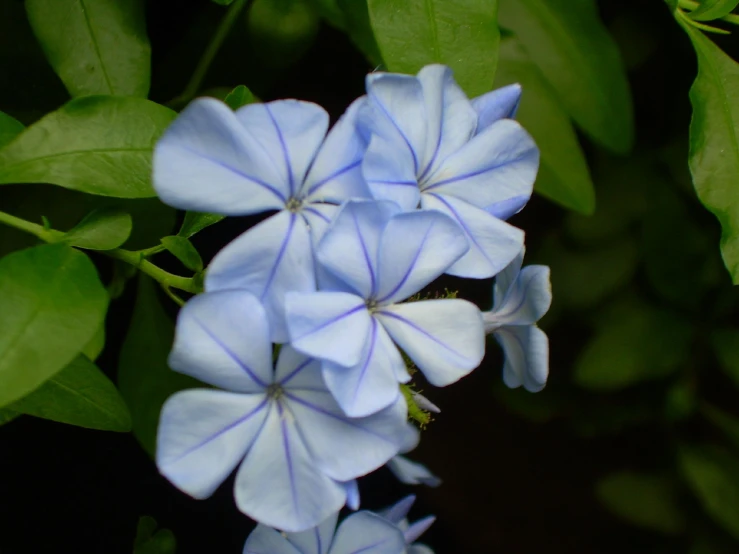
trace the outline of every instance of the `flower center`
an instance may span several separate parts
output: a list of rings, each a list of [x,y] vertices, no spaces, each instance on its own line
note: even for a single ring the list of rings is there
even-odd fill
[[[366,300],[366,306],[368,310],[370,313],[374,313],[378,308],[379,307],[377,301],[374,299],[370,299]]]
[[[291,212],[296,213],[301,209],[303,204],[303,200],[296,197],[292,197],[288,199],[286,205],[286,209]]]
[[[284,390],[280,384],[275,383],[270,385],[267,389],[267,395],[269,399],[274,400],[279,400],[284,394]]]

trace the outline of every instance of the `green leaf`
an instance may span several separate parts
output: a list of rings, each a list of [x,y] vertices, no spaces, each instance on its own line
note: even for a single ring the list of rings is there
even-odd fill
[[[188,239],[180,236],[168,236],[161,239],[162,245],[188,268],[195,272],[199,272],[203,270],[203,262],[199,253]]]
[[[232,110],[236,110],[241,107],[255,102],[256,99],[251,91],[245,85],[240,85],[235,88],[225,97],[224,101]]]
[[[338,6],[342,11],[344,28],[349,37],[356,47],[364,54],[366,58],[375,68],[383,65],[383,59],[376,39],[371,24],[368,4],[368,0],[338,0]]]
[[[384,61],[390,71],[415,74],[425,65],[433,63],[444,63],[453,69],[456,80],[470,97],[477,96],[491,90],[495,74],[500,35],[497,24],[497,0],[392,0],[368,0],[371,24]]]
[[[719,361],[719,366],[729,378],[731,378],[739,388],[739,329],[720,329],[713,332],[711,339],[714,349]]]
[[[693,11],[689,13],[689,17],[698,21],[708,21],[721,18],[731,13],[739,4],[739,0],[701,0],[700,6]]]
[[[332,26],[343,31],[347,31],[347,18],[339,4],[340,0],[308,0],[315,11],[327,22]],[[361,1],[364,5],[364,10],[366,14],[366,0],[350,0],[353,7],[358,11],[360,10],[356,7]],[[367,14],[367,20],[369,19]]]
[[[614,514],[635,525],[672,535],[680,533],[685,525],[684,517],[678,508],[676,491],[674,482],[662,476],[624,471],[611,474],[600,480],[596,485],[596,494],[599,500]]]
[[[156,531],[158,525],[155,519],[149,516],[142,516],[139,520],[137,528],[137,532],[134,544],[134,550],[133,554],[175,554],[176,550],[176,542],[173,532],[167,529],[161,529]]]
[[[108,300],[106,292],[99,280],[95,267],[86,255],[64,244],[44,245],[10,254],[0,260],[0,383],[0,408],[30,393],[70,363],[92,338],[102,324],[106,313]]]
[[[735,62],[699,31],[678,19],[693,43],[698,59],[698,75],[690,91],[690,97],[693,108],[693,115],[690,127],[690,144],[689,163],[694,185],[700,200],[718,219],[722,228],[721,250],[723,258],[735,284],[739,284],[739,182],[737,178],[739,172],[739,65]]]
[[[117,209],[97,209],[90,213],[78,224],[74,228],[67,232],[62,240],[66,243],[77,247],[94,250],[110,250],[120,247],[129,237],[132,230],[132,219],[130,215]]]
[[[95,364],[84,356],[80,355],[61,371],[52,377],[32,393],[11,405],[11,409],[17,412],[59,422],[86,428],[106,431],[127,432],[131,430],[131,418],[127,407],[114,385]]]
[[[143,0],[26,0],[25,4],[30,24],[50,63],[72,96],[83,96],[100,94],[122,96],[147,96],[149,91],[151,50],[146,32]]]
[[[177,234],[182,237],[189,238],[204,229],[223,220],[225,216],[218,214],[188,211],[186,213],[181,227]]]
[[[523,90],[522,100],[516,117],[535,140],[541,152],[541,162],[535,186],[536,191],[567,208],[589,215],[595,210],[595,195],[592,181],[578,140],[567,114],[553,97],[551,90],[538,69],[529,59],[516,39],[510,38],[501,42],[499,63],[495,83],[496,87],[520,82]]]
[[[106,334],[105,325],[101,325],[98,329],[93,337],[83,349],[81,353],[91,361],[95,361],[104,349],[106,341]]]
[[[501,26],[514,32],[555,92],[561,104],[579,126],[597,142],[615,152],[624,153],[630,150],[634,137],[631,97],[623,64],[617,47],[600,20],[595,0],[500,0],[499,22]]]
[[[1,426],[12,421],[22,414],[14,411],[7,408],[0,408],[0,426]]]
[[[705,446],[699,447],[683,447],[679,453],[679,458],[681,469],[685,478],[693,492],[697,496],[706,512],[736,538],[739,539],[739,459],[725,451],[714,446]]]
[[[164,311],[157,296],[154,281],[142,274],[139,279],[138,295],[127,335],[123,344],[119,360],[118,375],[118,386],[131,411],[133,426],[133,433],[148,453],[154,457],[159,414],[164,401],[171,395],[180,390],[197,386],[202,384],[191,378],[173,371],[168,367],[167,360],[174,338],[174,323]]]
[[[147,100],[128,97],[93,96],[73,100],[29,127],[0,152],[0,185],[15,183],[48,183],[93,194],[123,198],[138,198],[155,196],[151,181],[151,160],[153,147],[157,139],[176,115],[173,111]]]
[[[0,148],[1,148],[10,142],[26,128],[18,121],[12,117],[0,111]]]
[[[603,316],[603,321],[593,338],[582,351],[576,361],[573,378],[578,385],[592,390],[609,391],[618,390],[644,381],[662,378],[677,369],[690,352],[693,330],[690,324],[675,314],[657,309],[645,304],[620,303],[608,314]]]

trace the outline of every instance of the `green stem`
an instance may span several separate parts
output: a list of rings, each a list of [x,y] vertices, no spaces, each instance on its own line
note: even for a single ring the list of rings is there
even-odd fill
[[[193,74],[182,93],[167,103],[168,106],[174,109],[178,109],[183,107],[191,100],[195,97],[210,66],[218,51],[227,37],[238,16],[249,0],[235,0],[230,6],[224,17],[220,23],[214,35],[200,59]]]
[[[200,292],[193,279],[175,275],[164,270],[146,260],[142,253],[147,251],[135,252],[123,249],[100,251],[100,253],[125,262],[132,265],[161,283],[163,287],[173,287],[195,294]],[[48,243],[60,242],[66,233],[52,229],[46,229],[42,226],[0,211],[0,222],[33,235]]]
[[[692,0],[678,0],[678,4],[679,8],[687,10],[692,11],[696,9],[700,6],[700,2]],[[739,15],[734,14],[730,14],[719,19],[734,24],[739,24]]]

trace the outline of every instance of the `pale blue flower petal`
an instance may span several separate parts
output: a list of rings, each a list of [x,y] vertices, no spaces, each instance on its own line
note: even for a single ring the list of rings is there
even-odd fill
[[[317,469],[316,463],[304,443],[297,426],[300,421],[288,413],[280,402],[273,402],[266,420],[260,433],[237,473],[235,485],[236,504],[241,511],[258,522],[289,532],[301,532],[316,526],[342,507],[347,499],[344,487]]]
[[[521,269],[526,249],[524,245],[515,258],[500,272],[495,276],[495,280],[493,288],[493,294],[494,298],[492,311],[497,311],[504,303],[506,296],[518,277]]]
[[[492,277],[505,268],[520,251],[524,241],[523,231],[491,215],[482,209],[453,197],[425,193],[422,197],[422,208],[441,211],[455,219],[467,236],[470,246],[469,251],[445,272],[449,274],[463,277],[480,278]]]
[[[398,146],[397,142],[376,134],[372,136],[362,164],[362,172],[372,194],[376,199],[393,201],[406,210],[411,210],[417,208],[421,194],[415,173],[414,160],[406,148]]]
[[[295,350],[291,344],[284,344],[280,349],[279,355],[276,366],[274,381],[280,384],[283,388],[288,390],[297,389],[325,391],[326,389],[321,373],[321,362]]]
[[[477,124],[478,116],[464,92],[454,80],[451,69],[444,65],[432,64],[421,69],[417,77],[421,84],[423,91],[427,132],[424,152],[418,177],[419,181],[423,181],[427,176],[433,174],[446,157],[460,148],[474,135]]]
[[[329,204],[313,203],[304,207],[300,212],[310,230],[310,235],[314,253],[316,252],[319,243],[322,238],[340,209],[340,206]],[[344,291],[348,289],[345,283],[319,263],[315,263],[316,281],[318,290],[332,291]]]
[[[477,130],[478,134],[497,121],[504,118],[514,118],[520,103],[522,92],[522,88],[520,84],[514,84],[508,85],[477,97],[472,100],[472,105],[479,117]]]
[[[242,289],[254,294],[264,304],[270,322],[272,342],[287,342],[287,332],[284,320],[284,296],[287,291],[313,292],[316,286],[313,256],[308,229],[303,219],[294,213],[282,211],[252,228],[234,240],[219,252],[208,267],[205,282],[206,291]]]
[[[403,531],[406,543],[410,544],[414,542],[435,522],[436,518],[435,516],[428,516],[409,525],[407,529]]]
[[[328,129],[329,118],[324,109],[313,103],[289,99],[265,103],[252,103],[237,110],[236,117],[260,145],[263,151],[262,155],[270,160],[283,182],[287,182],[287,197],[293,197],[298,193],[308,170],[319,149]]]
[[[407,303],[384,307],[375,314],[393,339],[414,362],[430,383],[436,386],[445,386],[454,382],[466,375],[479,365],[484,355],[485,347],[485,336],[480,311],[472,303],[458,299],[441,299]]]
[[[327,554],[331,545],[335,531],[338,518],[338,512],[333,514],[316,527],[299,533],[287,533],[287,540],[299,550],[300,554]]]
[[[360,494],[358,486],[358,482],[357,479],[342,483],[345,488],[347,496],[346,506],[352,510],[356,511],[360,505]]]
[[[443,161],[442,166],[423,183],[422,192],[440,195],[452,196],[489,211],[501,212],[500,204],[506,204],[506,211],[512,211],[510,215],[521,209],[531,196],[539,165],[539,151],[530,135],[516,121],[505,119],[497,122],[476,136]]]
[[[549,266],[531,265],[523,268],[511,285],[505,292],[502,300],[495,310],[483,314],[487,333],[498,327],[508,325],[531,325],[537,322],[548,310],[551,304],[552,297]],[[496,289],[496,301],[498,293],[503,293],[502,289]]]
[[[317,550],[304,550],[296,547],[288,541],[289,540],[278,531],[270,527],[260,524],[251,532],[247,540],[242,554],[319,554]],[[305,533],[312,533],[312,530]]]
[[[422,484],[431,487],[438,487],[441,483],[441,479],[435,475],[424,465],[399,455],[390,460],[387,465],[390,470],[400,482],[409,485],[418,485]]]
[[[414,391],[413,394],[413,398],[419,408],[426,411],[434,413],[441,413],[441,409],[432,402],[427,398],[419,393]]]
[[[309,293],[287,292],[285,299],[285,306],[287,317],[287,324],[290,340],[295,349],[307,355],[326,360],[348,367],[355,365],[359,362],[370,331],[371,319],[364,299],[353,294],[344,292],[325,292]]]
[[[214,390],[196,389],[176,393],[165,402],[161,413],[157,439],[156,463],[160,472],[177,487],[193,497],[201,499],[210,496],[240,462],[260,431],[268,411],[266,396],[258,394],[239,394]]]
[[[394,525],[381,517],[363,510],[348,517],[342,522],[337,531],[329,554],[405,554],[405,542],[402,532]]]
[[[331,226],[324,235],[316,251],[316,257],[321,265],[347,284],[349,288],[364,298],[369,298],[376,293],[378,284],[378,273],[377,263],[378,249],[383,230],[392,216],[400,212],[399,206],[389,201],[351,201],[346,203],[335,217]]]
[[[348,368],[329,362],[323,364],[323,374],[326,385],[345,413],[351,417],[362,417],[375,413],[396,401],[399,395],[398,376],[408,375],[404,362],[397,348],[381,325],[373,318],[371,324],[370,332],[359,363]]]
[[[406,518],[416,499],[415,495],[412,494],[405,497],[392,506],[391,506],[381,511],[377,514],[399,527]]]
[[[222,291],[195,296],[187,302],[178,314],[174,345],[169,357],[169,365],[177,371],[194,377],[206,383],[225,389],[240,392],[262,393],[272,380],[272,356],[267,317],[264,309],[254,296],[245,291]],[[244,341],[244,337],[250,337],[250,341]]]
[[[404,300],[430,283],[442,274],[468,251],[469,245],[464,233],[454,220],[436,211],[418,210],[394,216],[387,224],[383,232],[379,250],[377,293],[375,299],[380,305]]]
[[[434,554],[433,550],[427,546],[422,544],[412,544],[414,545],[409,545],[407,549],[406,554]]]
[[[367,145],[356,126],[356,113],[366,100],[362,97],[354,101],[328,134],[310,169],[300,194],[306,197],[306,202],[326,202],[339,203],[352,198],[370,198],[371,194],[362,174],[362,162]]]
[[[236,116],[226,105],[216,99],[202,98],[194,101],[178,116],[155,145],[153,160],[153,185],[162,202],[181,209],[219,213],[225,215],[246,215],[283,207],[289,195],[289,186],[265,154],[263,147],[249,130],[245,129]]]
[[[494,332],[494,336],[503,349],[505,357],[503,372],[504,383],[512,389],[523,385],[525,389],[531,392],[538,392],[544,388],[548,374],[548,360],[549,354],[548,339],[545,333],[537,327],[532,325],[524,326],[510,326],[502,327]]]
[[[328,476],[339,481],[347,481],[364,475],[382,466],[399,451],[401,436],[406,425],[407,409],[402,397],[389,407],[373,415],[362,418],[348,418],[328,392],[320,392],[297,390],[290,390],[285,393],[289,408],[311,453],[315,465]]]

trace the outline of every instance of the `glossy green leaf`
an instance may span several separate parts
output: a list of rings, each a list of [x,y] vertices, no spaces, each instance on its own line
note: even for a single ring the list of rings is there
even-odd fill
[[[0,111],[0,148],[1,148],[10,142],[26,128],[18,121],[12,117]]]
[[[148,453],[154,455],[159,414],[166,399],[174,393],[183,389],[198,386],[199,382],[191,378],[173,371],[168,367],[167,360],[174,338],[174,323],[164,311],[156,294],[156,286],[153,280],[142,275],[138,282],[138,294],[128,331],[120,354],[118,372],[118,386],[131,411],[133,426],[133,433]]]
[[[204,229],[223,220],[225,216],[217,214],[187,211],[185,215],[183,222],[180,229],[177,234],[182,237],[189,238]]]
[[[110,250],[120,247],[129,237],[132,230],[132,219],[129,214],[117,209],[99,209],[90,213],[78,224],[64,235],[62,241],[76,247],[94,250]]]
[[[14,411],[7,408],[0,408],[0,426],[1,426],[14,420],[22,414]]]
[[[596,495],[609,511],[635,525],[672,535],[681,532],[684,526],[684,515],[680,512],[674,482],[662,476],[625,471],[611,474],[600,480],[596,485]]]
[[[736,538],[739,539],[739,459],[725,451],[713,446],[706,445],[701,447],[683,447],[679,453],[679,459],[682,472],[693,492],[697,496],[706,512]]]
[[[72,96],[83,96],[100,94],[122,96],[147,96],[149,92],[151,51],[146,31],[143,0],[26,0],[25,4],[30,24],[50,63],[61,79]]]
[[[93,194],[123,198],[139,198],[156,196],[151,183],[151,161],[153,144],[176,115],[172,110],[146,100],[128,97],[93,96],[73,100],[29,127],[0,152],[0,185],[16,183],[48,183]]]
[[[102,323],[106,313],[108,299],[94,266],[85,254],[65,245],[55,244],[35,247],[10,254],[0,260],[0,383],[0,408],[30,393],[70,363],[90,341]]]
[[[196,272],[202,271],[203,267],[203,262],[199,253],[188,239],[180,236],[168,236],[161,239],[162,245],[188,268]]]
[[[391,0],[368,0],[369,13],[372,27],[384,61],[389,71],[414,74],[427,64],[438,63],[446,64],[453,69],[456,80],[470,97],[477,96],[491,90],[495,74],[500,36],[497,24],[497,0]]]
[[[693,43],[698,59],[698,75],[690,91],[690,97],[693,108],[693,115],[690,127],[690,144],[689,163],[694,185],[700,200],[718,219],[722,228],[721,249],[724,261],[732,277],[734,284],[739,284],[739,182],[737,178],[739,171],[739,65],[723,52],[707,37],[678,18]]]
[[[10,406],[11,410],[45,419],[91,429],[121,432],[128,432],[131,428],[131,418],[127,407],[114,385],[95,364],[80,354],[71,363],[30,394]]]
[[[588,168],[569,117],[552,94],[551,90],[538,69],[530,60],[516,39],[510,38],[502,40],[495,87],[516,83],[520,83],[523,89],[523,95],[516,117],[535,140],[541,152],[539,173],[535,185],[536,191],[567,208],[589,215],[595,210],[595,194]]]
[[[736,385],[739,386],[739,329],[719,329],[712,334],[711,338],[714,349],[719,361],[719,365],[726,375],[733,380]]]
[[[158,525],[155,519],[149,516],[142,516],[138,522],[133,554],[175,554],[176,550],[176,541],[173,533],[168,529],[161,529],[157,530]]]
[[[256,101],[256,99],[250,89],[243,85],[239,85],[226,95],[224,101],[232,110],[236,110],[241,107],[252,103]]]
[[[555,92],[560,103],[580,127],[597,142],[614,151],[622,153],[630,150],[634,137],[631,97],[625,71],[616,45],[600,20],[595,0],[500,0],[499,21],[501,26],[514,32]]]
[[[368,0],[337,0],[338,6],[342,11],[344,28],[349,37],[356,47],[362,52],[374,68],[384,66],[382,55],[373,31],[370,19],[368,4]]]
[[[92,338],[83,349],[81,353],[91,361],[95,361],[103,351],[106,341],[106,332],[105,325],[101,325]]]
[[[700,6],[693,11],[689,13],[690,18],[699,21],[708,21],[721,18],[731,13],[739,4],[739,0],[701,0]]]
[[[659,310],[648,305],[635,303],[619,303],[610,313],[602,315],[602,321],[593,338],[581,352],[575,363],[573,378],[578,385],[593,390],[609,391],[622,389],[644,381],[661,378],[676,370],[685,359],[690,351],[693,332],[691,325],[676,314]]]

